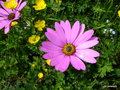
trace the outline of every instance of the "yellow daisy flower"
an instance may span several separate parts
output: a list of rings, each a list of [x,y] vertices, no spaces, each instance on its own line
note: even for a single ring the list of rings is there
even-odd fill
[[[118,16],[120,17],[120,9],[118,12]]]
[[[32,36],[28,38],[28,42],[35,45],[40,39],[40,36],[34,35],[32,35]]]
[[[38,73],[38,78],[43,78],[43,73]]]
[[[39,31],[42,31],[45,26],[45,21],[43,20],[39,20],[37,21],[36,21],[34,26],[36,29],[37,27]]]
[[[46,8],[46,4],[44,0],[36,0],[36,5],[32,6],[36,9],[34,10],[41,10]]]
[[[18,22],[17,21],[13,21],[11,24],[11,26],[14,26],[18,24]]]
[[[49,66],[50,65],[51,59],[47,59],[49,60],[46,60],[46,62]]]
[[[17,7],[18,3],[16,0],[11,0],[4,2],[4,6],[9,9],[13,9]]]

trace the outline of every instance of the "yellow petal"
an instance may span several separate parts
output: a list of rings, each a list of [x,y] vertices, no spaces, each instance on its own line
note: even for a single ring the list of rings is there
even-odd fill
[[[46,62],[49,66],[50,65],[51,59],[47,59],[49,60],[46,60]]]

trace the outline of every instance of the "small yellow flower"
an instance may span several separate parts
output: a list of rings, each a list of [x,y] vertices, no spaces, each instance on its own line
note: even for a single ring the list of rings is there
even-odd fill
[[[47,70],[49,69],[44,69],[45,72],[49,71]]]
[[[35,64],[30,65],[34,68],[35,66]]]
[[[118,16],[120,17],[120,9],[118,12]]]
[[[42,31],[45,26],[45,21],[43,20],[39,20],[37,21],[36,21],[34,26],[36,29],[37,27],[39,31]]]
[[[50,65],[51,59],[47,59],[49,60],[46,60],[46,62],[49,66]]]
[[[11,26],[14,26],[18,24],[18,22],[17,21],[13,21],[11,24]]]
[[[9,9],[13,9],[17,7],[18,3],[16,0],[11,0],[4,2],[4,6]]]
[[[38,78],[43,78],[43,73],[38,73]]]
[[[44,0],[36,0],[36,5],[32,6],[36,9],[34,10],[41,10],[46,8],[46,4]]]
[[[56,3],[61,4],[62,2],[62,0],[56,0]]]
[[[32,35],[32,36],[28,38],[28,42],[35,45],[40,39],[40,36],[34,35]]]

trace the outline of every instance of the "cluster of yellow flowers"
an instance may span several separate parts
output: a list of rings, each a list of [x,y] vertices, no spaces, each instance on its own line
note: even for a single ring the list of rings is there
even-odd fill
[[[39,31],[42,31],[45,26],[45,21],[43,20],[39,20],[37,21],[36,21],[34,26],[36,29],[37,27]],[[35,45],[40,39],[40,36],[34,35],[32,35],[32,36],[28,38],[28,42]]]
[[[38,73],[38,77],[39,79],[43,78],[44,74],[41,72]],[[47,62],[46,63],[49,65],[50,65],[51,60],[49,59],[45,61]],[[32,66],[30,67],[35,68],[36,64],[34,63],[30,65]],[[42,69],[46,72],[49,70],[45,68],[46,69]]]
[[[34,10],[41,10],[46,8],[46,4],[44,0],[36,0],[36,5],[32,6],[36,9]],[[43,20],[38,20],[37,22],[36,20],[34,27],[38,29],[39,31],[43,31],[43,29],[45,26],[45,21]],[[35,45],[40,39],[40,37],[36,35],[31,35],[33,36],[29,37],[28,42]]]

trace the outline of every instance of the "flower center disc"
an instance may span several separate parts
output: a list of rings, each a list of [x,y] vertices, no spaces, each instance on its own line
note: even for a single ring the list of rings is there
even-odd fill
[[[13,13],[11,13],[8,15],[8,19],[11,20],[15,18],[15,14]]]
[[[65,44],[62,50],[64,54],[69,55],[67,56],[73,55],[76,51],[75,46],[73,44],[67,43],[69,44]]]

